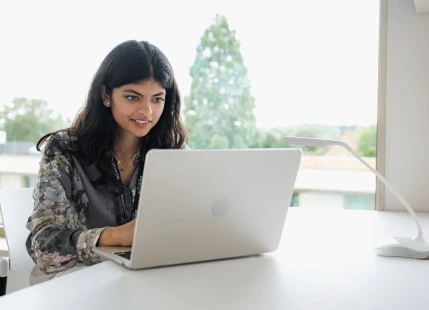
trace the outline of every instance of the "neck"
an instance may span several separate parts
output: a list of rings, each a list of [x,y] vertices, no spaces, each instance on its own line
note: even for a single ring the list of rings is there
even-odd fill
[[[113,149],[114,156],[121,159],[122,158],[132,155],[137,151],[140,146],[140,139],[137,137],[133,137],[127,136],[129,137],[119,137],[119,138]]]

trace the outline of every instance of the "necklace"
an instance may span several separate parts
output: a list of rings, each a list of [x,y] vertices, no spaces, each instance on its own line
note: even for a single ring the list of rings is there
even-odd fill
[[[133,160],[130,160],[130,163],[125,167],[121,167],[123,168],[119,167],[119,170],[122,172],[126,170],[126,169],[130,167],[130,166],[133,162]],[[119,162],[118,163],[119,165]]]
[[[124,160],[130,157],[135,155],[139,149],[141,147],[139,146],[136,150],[129,155],[121,159],[119,159],[114,155],[116,160],[117,160],[118,167],[121,172],[122,172],[129,168],[132,163],[133,163],[133,159],[130,160],[129,164],[125,167],[119,167]]]

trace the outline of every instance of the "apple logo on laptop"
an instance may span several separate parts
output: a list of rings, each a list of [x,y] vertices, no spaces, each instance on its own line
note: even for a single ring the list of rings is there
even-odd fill
[[[221,199],[223,200],[217,200],[212,204],[211,209],[212,215],[216,217],[219,216],[224,216],[227,214],[228,210],[228,199],[226,198]]]

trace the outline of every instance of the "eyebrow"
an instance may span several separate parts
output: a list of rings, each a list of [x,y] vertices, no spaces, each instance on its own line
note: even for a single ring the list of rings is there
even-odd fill
[[[143,96],[143,95],[136,91],[131,89],[125,89],[124,92],[127,92],[135,94],[139,96]],[[165,91],[161,91],[161,92],[151,95],[154,96],[158,96],[165,95],[166,93]]]

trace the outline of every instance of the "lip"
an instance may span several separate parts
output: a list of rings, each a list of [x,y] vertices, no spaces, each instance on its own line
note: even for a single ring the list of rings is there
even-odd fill
[[[131,120],[137,127],[142,128],[143,128],[149,125],[152,121],[148,120],[135,119],[131,119]]]

